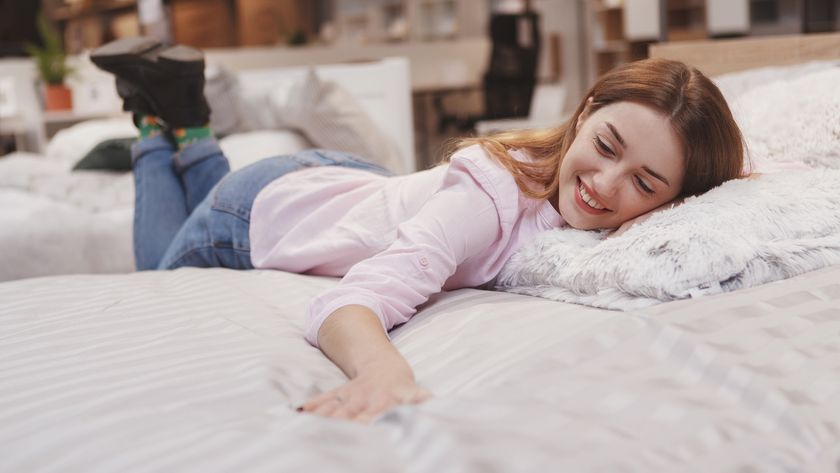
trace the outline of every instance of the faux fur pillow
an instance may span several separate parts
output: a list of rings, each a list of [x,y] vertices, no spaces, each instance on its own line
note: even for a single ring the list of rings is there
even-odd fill
[[[813,167],[840,169],[840,94],[837,89],[840,82],[840,67],[833,67],[790,79],[781,79],[762,86],[755,87],[742,94],[730,104],[735,118],[742,130],[751,156],[757,159],[778,162],[801,162]]]
[[[544,232],[514,255],[503,268],[497,280],[497,289],[610,309],[630,310],[663,302],[731,291],[786,278],[840,262],[840,170],[811,170],[784,174],[765,175],[758,179],[731,181],[700,196],[687,199],[682,205],[657,213],[618,237],[605,239],[606,233],[563,228]]]

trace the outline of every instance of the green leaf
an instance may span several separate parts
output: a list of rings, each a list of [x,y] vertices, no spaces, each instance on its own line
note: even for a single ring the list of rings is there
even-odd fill
[[[35,59],[36,66],[43,81],[49,84],[62,84],[64,80],[72,71],[66,64],[66,54],[63,48],[59,34],[50,24],[45,15],[41,12],[38,16],[37,21],[37,28],[44,43],[43,47],[28,43],[25,46],[26,51]]]

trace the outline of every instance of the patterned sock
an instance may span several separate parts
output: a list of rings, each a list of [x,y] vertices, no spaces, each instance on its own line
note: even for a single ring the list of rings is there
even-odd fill
[[[209,126],[203,126],[205,127],[185,128],[172,129],[172,134],[176,141],[179,149],[181,149],[200,140],[214,137],[213,133]]]
[[[162,131],[160,124],[158,122],[156,117],[148,115],[134,115],[134,122],[139,130],[141,138],[146,138],[160,135]]]

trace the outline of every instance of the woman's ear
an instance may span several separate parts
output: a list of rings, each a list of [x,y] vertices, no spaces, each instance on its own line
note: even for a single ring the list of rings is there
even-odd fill
[[[575,130],[575,134],[578,133],[582,124],[588,117],[590,113],[592,105],[594,100],[592,96],[591,96],[586,99],[586,103],[583,110],[578,117]]]

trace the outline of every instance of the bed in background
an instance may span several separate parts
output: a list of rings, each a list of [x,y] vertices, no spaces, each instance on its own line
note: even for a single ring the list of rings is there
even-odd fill
[[[634,472],[837,472],[840,452],[840,266],[835,265],[782,281],[731,293],[667,303],[637,311],[617,312],[512,294],[468,289],[435,295],[412,320],[392,332],[392,340],[413,366],[420,384],[437,394],[429,403],[393,409],[368,426],[294,413],[293,407],[314,393],[339,385],[345,378],[319,351],[307,345],[302,336],[303,310],[308,299],[337,280],[278,272],[187,269],[119,275],[57,276],[0,283],[0,471],[125,472],[156,471],[203,472],[246,471],[496,472],[527,471]]]
[[[259,69],[226,69],[226,73],[236,78],[234,90],[222,97],[213,116],[222,119],[224,129],[230,133],[220,142],[234,170],[266,157],[286,154],[313,147],[345,150],[370,159],[397,173],[415,171],[413,127],[408,61],[403,58],[390,58],[374,62],[317,66],[312,77],[308,67],[280,67],[267,51],[257,51]],[[136,130],[127,117],[88,121],[59,132],[48,144],[44,154],[13,153],[0,161],[0,281],[57,274],[94,273],[126,273],[134,270],[131,236],[134,194],[131,173],[88,170],[70,171],[96,145],[106,140],[136,136]],[[218,84],[214,79],[224,65],[211,52],[208,56],[208,84]],[[79,67],[89,75],[97,74],[88,63]]]

